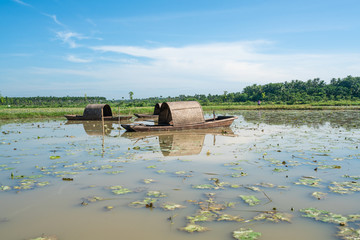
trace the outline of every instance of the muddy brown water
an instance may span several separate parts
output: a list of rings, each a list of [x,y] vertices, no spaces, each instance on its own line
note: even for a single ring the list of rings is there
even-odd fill
[[[93,239],[233,239],[232,233],[239,228],[249,228],[262,234],[259,239],[342,239],[338,235],[341,223],[326,222],[307,217],[299,210],[312,208],[346,216],[359,214],[360,180],[360,111],[238,111],[225,114],[239,116],[230,128],[200,131],[165,133],[125,133],[117,123],[106,123],[104,133],[99,122],[77,122],[73,123],[58,119],[45,121],[0,123],[0,239],[13,240],[34,239],[43,235],[66,240]],[[209,231],[190,233],[181,230],[204,207],[216,217],[204,222],[196,221],[197,225],[207,227]],[[258,215],[265,212],[286,214],[290,219],[276,222],[271,219],[253,219]],[[253,206],[244,202],[240,195],[256,197],[260,202]],[[217,221],[222,214],[237,216],[243,221]],[[185,207],[170,211],[162,208],[164,203],[176,203]],[[144,201],[147,197],[157,201],[151,205],[131,206],[135,201]],[[358,229],[360,221],[348,222],[344,224],[353,230]],[[351,181],[352,187],[344,185],[341,193],[334,185]],[[327,195],[319,199],[311,195],[315,192],[321,192]],[[148,196],[153,191],[161,191],[163,197]],[[132,192],[116,195],[116,189],[126,189]],[[319,181],[315,184],[300,184],[310,179]],[[145,183],[143,179],[152,179],[152,183]]]

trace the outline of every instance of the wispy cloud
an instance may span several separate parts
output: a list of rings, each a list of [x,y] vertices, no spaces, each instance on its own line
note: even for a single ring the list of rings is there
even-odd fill
[[[31,7],[31,5],[24,2],[20,0],[12,0],[12,1],[25,6]]]
[[[86,37],[81,34],[75,32],[67,31],[60,31],[56,33],[57,40],[58,39],[64,43],[69,45],[71,48],[75,48],[81,46],[77,44],[76,41],[77,40],[87,39],[89,37]]]
[[[66,58],[68,61],[76,63],[89,63],[93,61],[90,59],[86,59],[77,57],[73,55],[68,55]]]
[[[58,20],[56,15],[46,14],[48,13],[44,13],[42,14],[50,18],[57,24],[61,26],[66,26]]]

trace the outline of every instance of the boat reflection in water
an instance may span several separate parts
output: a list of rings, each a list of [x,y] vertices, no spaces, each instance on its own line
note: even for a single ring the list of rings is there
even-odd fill
[[[104,125],[104,129],[101,121],[69,121],[65,123],[66,125],[77,124],[83,125],[83,127],[87,135],[94,136],[100,136],[104,135],[109,136],[114,129],[113,124],[112,122],[105,122]]]
[[[163,156],[179,156],[198,155],[202,150],[204,143],[206,135],[213,135],[215,144],[215,138],[217,135],[228,136],[235,136],[231,128],[227,127],[228,128],[208,129],[203,129],[188,131],[182,131],[160,132],[124,132],[121,136],[135,141],[144,140],[148,138],[152,138],[156,137],[158,139],[161,152],[162,152]]]

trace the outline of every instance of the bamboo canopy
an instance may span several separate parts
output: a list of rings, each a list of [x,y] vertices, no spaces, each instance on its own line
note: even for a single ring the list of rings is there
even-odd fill
[[[205,121],[202,108],[200,104],[196,101],[183,101],[179,102],[166,102],[162,103],[158,120],[159,124],[169,124],[175,126],[179,126],[198,123],[204,123]]]
[[[153,115],[159,115],[162,103],[161,105],[161,103],[157,103],[154,108],[154,111]]]
[[[92,120],[99,119],[99,121],[102,117],[102,113],[101,110],[103,110],[103,113],[104,117],[108,116],[112,116],[112,112],[111,107],[107,104],[88,104],[84,110],[83,115],[84,119]]]

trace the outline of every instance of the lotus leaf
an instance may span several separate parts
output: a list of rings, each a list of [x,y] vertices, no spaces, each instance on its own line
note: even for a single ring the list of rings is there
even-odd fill
[[[240,167],[234,167],[229,169],[241,171],[244,169]]]
[[[245,202],[251,206],[252,206],[256,205],[260,203],[260,200],[255,197],[256,196],[250,195],[239,195],[240,199],[241,197]]]
[[[122,170],[118,170],[120,171],[109,171],[105,173],[110,174],[116,175],[115,174],[123,173],[125,171]]]
[[[158,198],[163,197],[167,197],[167,195],[159,191],[148,191],[147,196],[152,197]]]
[[[144,182],[145,183],[147,184],[152,183],[156,181],[153,179],[145,179],[143,180]]]
[[[166,173],[166,170],[158,170],[157,173],[162,174],[162,173]]]
[[[209,230],[209,228],[205,227],[195,224],[187,224],[187,226],[183,228],[180,228],[180,230],[185,231],[190,233],[197,232],[204,232]]]
[[[61,156],[50,156],[49,158],[52,160],[57,159],[61,158],[59,157]]]
[[[141,207],[145,207],[153,204],[158,201],[156,200],[158,199],[152,198],[145,198],[145,199],[132,202],[129,205],[132,207],[137,207],[135,208]]]
[[[115,194],[120,195],[133,192],[129,189],[125,188],[121,186],[112,186],[109,188],[113,190],[112,192]]]
[[[0,186],[0,191],[4,191],[11,190],[11,187],[7,186]]]
[[[258,239],[261,235],[261,233],[257,232],[255,232],[251,229],[241,228],[233,232],[233,237],[238,240],[254,240]]]
[[[163,203],[162,206],[163,209],[168,210],[173,210],[181,208],[185,208],[185,206],[179,204],[171,203]]]
[[[276,172],[283,172],[288,171],[288,169],[276,168],[274,168],[273,171]]]
[[[360,176],[354,176],[344,175],[341,177],[350,178],[351,178],[355,180],[360,180]]]
[[[299,209],[301,210],[299,211],[307,214],[301,216],[312,218],[319,221],[333,223],[339,224],[343,224],[347,222],[348,221],[347,217],[343,216],[340,214],[335,214],[328,211],[323,210],[319,210],[315,208],[307,208],[303,209]]]
[[[40,187],[41,187],[51,184],[47,181],[43,181],[45,182],[39,182],[35,184]]]
[[[319,168],[317,169],[339,169],[342,167],[338,165],[321,165],[317,167]]]
[[[191,222],[189,223],[202,222],[213,221],[217,215],[213,213],[210,211],[199,211],[199,213],[197,215],[193,216],[188,216],[187,219]]]
[[[271,183],[260,183],[255,185],[259,186],[266,187],[268,188],[272,188],[276,186],[275,185]]]
[[[261,189],[257,187],[253,186],[249,186],[251,187],[246,187],[246,188],[251,190],[254,191],[261,191]]]
[[[325,198],[325,197],[327,194],[328,193],[318,192],[314,192],[313,191],[312,196],[319,200]]]
[[[242,173],[233,173],[231,176],[231,177],[236,178],[242,177],[243,176],[247,176],[248,174],[244,172],[240,172]]]
[[[337,237],[338,236],[345,240],[359,240],[360,238],[360,229],[356,229],[348,227],[342,226],[341,227],[337,227],[339,228],[339,232],[337,233]]]
[[[231,184],[230,187],[233,188],[239,188],[244,186],[236,184],[235,184]]]
[[[178,171],[174,173],[177,175],[183,175],[187,173],[184,171]]]
[[[295,182],[296,185],[302,185],[314,187],[319,187],[319,183],[321,180],[321,179],[314,177],[304,177],[300,178],[298,182]]]
[[[292,215],[288,213],[284,213],[276,211],[266,211],[254,217],[254,220],[265,220],[278,223],[278,222],[283,221],[291,222]]]
[[[193,185],[192,187],[196,189],[219,189],[219,187],[209,184],[201,184],[199,185]]]
[[[217,220],[218,221],[235,221],[239,222],[244,221],[244,219],[238,216],[234,216],[227,214],[223,214],[219,216]]]
[[[360,221],[360,215],[358,214],[354,215],[348,215],[348,216],[347,219],[348,217],[348,222],[351,222]]]
[[[45,235],[40,236],[42,237],[32,238],[28,240],[58,240],[58,238],[54,235],[51,236]]]
[[[334,186],[329,186],[329,189],[333,192],[341,194],[348,194],[354,192],[360,191],[360,183],[353,181],[348,181],[346,182],[334,182],[330,183]]]
[[[155,169],[156,167],[156,165],[149,165],[151,166],[147,166],[147,168],[150,168]]]

